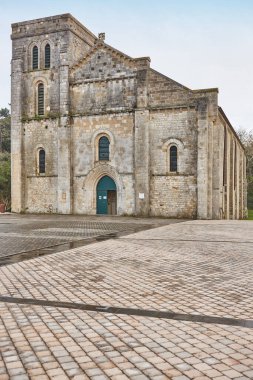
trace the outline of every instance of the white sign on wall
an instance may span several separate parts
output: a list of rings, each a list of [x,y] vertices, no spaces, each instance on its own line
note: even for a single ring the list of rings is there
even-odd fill
[[[145,195],[144,197],[144,193],[139,193],[139,199],[144,199]]]

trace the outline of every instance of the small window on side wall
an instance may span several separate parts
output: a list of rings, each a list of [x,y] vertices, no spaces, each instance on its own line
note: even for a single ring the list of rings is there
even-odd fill
[[[32,52],[32,66],[33,70],[38,69],[38,61],[39,63],[38,58],[39,58],[38,55],[38,47],[36,46],[34,46]]]
[[[45,151],[44,149],[40,149],[39,152],[39,166],[38,164],[39,168],[38,168],[39,170],[39,174],[45,174]]]
[[[106,136],[102,136],[99,140],[99,160],[101,161],[103,160],[108,161],[109,159],[109,147],[110,143],[108,138]]]
[[[46,44],[45,49],[45,58],[44,67],[46,68],[50,68],[51,62],[51,49],[49,44]]]
[[[178,170],[178,161],[177,163],[178,159],[177,148],[176,146],[171,146],[170,149],[170,172],[177,172]]]

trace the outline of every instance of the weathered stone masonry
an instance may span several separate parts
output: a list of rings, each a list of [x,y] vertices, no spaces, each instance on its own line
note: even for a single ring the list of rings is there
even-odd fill
[[[191,90],[150,68],[150,59],[146,57],[134,59],[107,45],[102,34],[99,39],[69,14],[12,24],[13,49],[11,74],[12,78],[12,211],[24,212],[93,214],[97,213],[97,184],[102,177],[108,176],[115,182],[117,190],[116,208],[117,214],[210,219],[236,219],[245,217],[246,205],[245,156],[243,147],[222,109],[218,105],[218,89]],[[104,135],[110,143],[109,159],[103,160],[99,158],[99,141]],[[44,89],[44,115],[38,115],[38,86],[41,82]],[[45,151],[45,172],[40,172],[39,150]],[[50,68],[45,68],[45,45],[50,45]],[[177,161],[176,171],[172,167],[171,147],[176,147]],[[33,47],[38,46],[38,68],[33,68]]]

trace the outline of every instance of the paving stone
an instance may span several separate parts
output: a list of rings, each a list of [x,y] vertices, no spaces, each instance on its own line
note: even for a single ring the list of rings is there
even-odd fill
[[[165,310],[190,315],[210,315],[222,317],[252,319],[253,283],[251,270],[253,245],[247,235],[249,231],[253,232],[253,223],[231,221],[190,221],[185,223],[173,224],[94,244],[0,267],[0,293],[5,296],[102,305],[142,309]],[[0,302],[0,348],[2,356],[0,360],[0,378],[10,375],[12,380],[26,378],[31,374],[34,380],[73,378],[79,380],[108,378],[114,380],[151,378],[157,380],[178,378],[199,380],[210,379],[220,380],[253,378],[253,329],[230,325],[178,320],[86,311],[71,308]],[[74,232],[74,221],[64,223],[61,218],[59,228],[70,237]],[[123,221],[114,222],[108,227],[103,219],[100,226],[105,232],[114,228],[123,231]],[[14,234],[29,234],[30,229],[20,225]],[[79,223],[79,228],[89,228],[84,217]],[[38,234],[43,237],[43,228],[38,228]],[[113,226],[121,223],[120,227]]]

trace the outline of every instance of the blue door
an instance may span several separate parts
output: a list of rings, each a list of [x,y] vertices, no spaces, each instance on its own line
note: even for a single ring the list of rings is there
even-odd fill
[[[99,181],[97,185],[97,214],[113,214],[115,213],[111,210],[116,210],[116,185],[112,178],[108,176],[103,176]],[[113,200],[113,198],[115,203],[115,207],[111,206]],[[109,198],[108,197],[109,194]],[[109,203],[108,202],[109,199]]]

